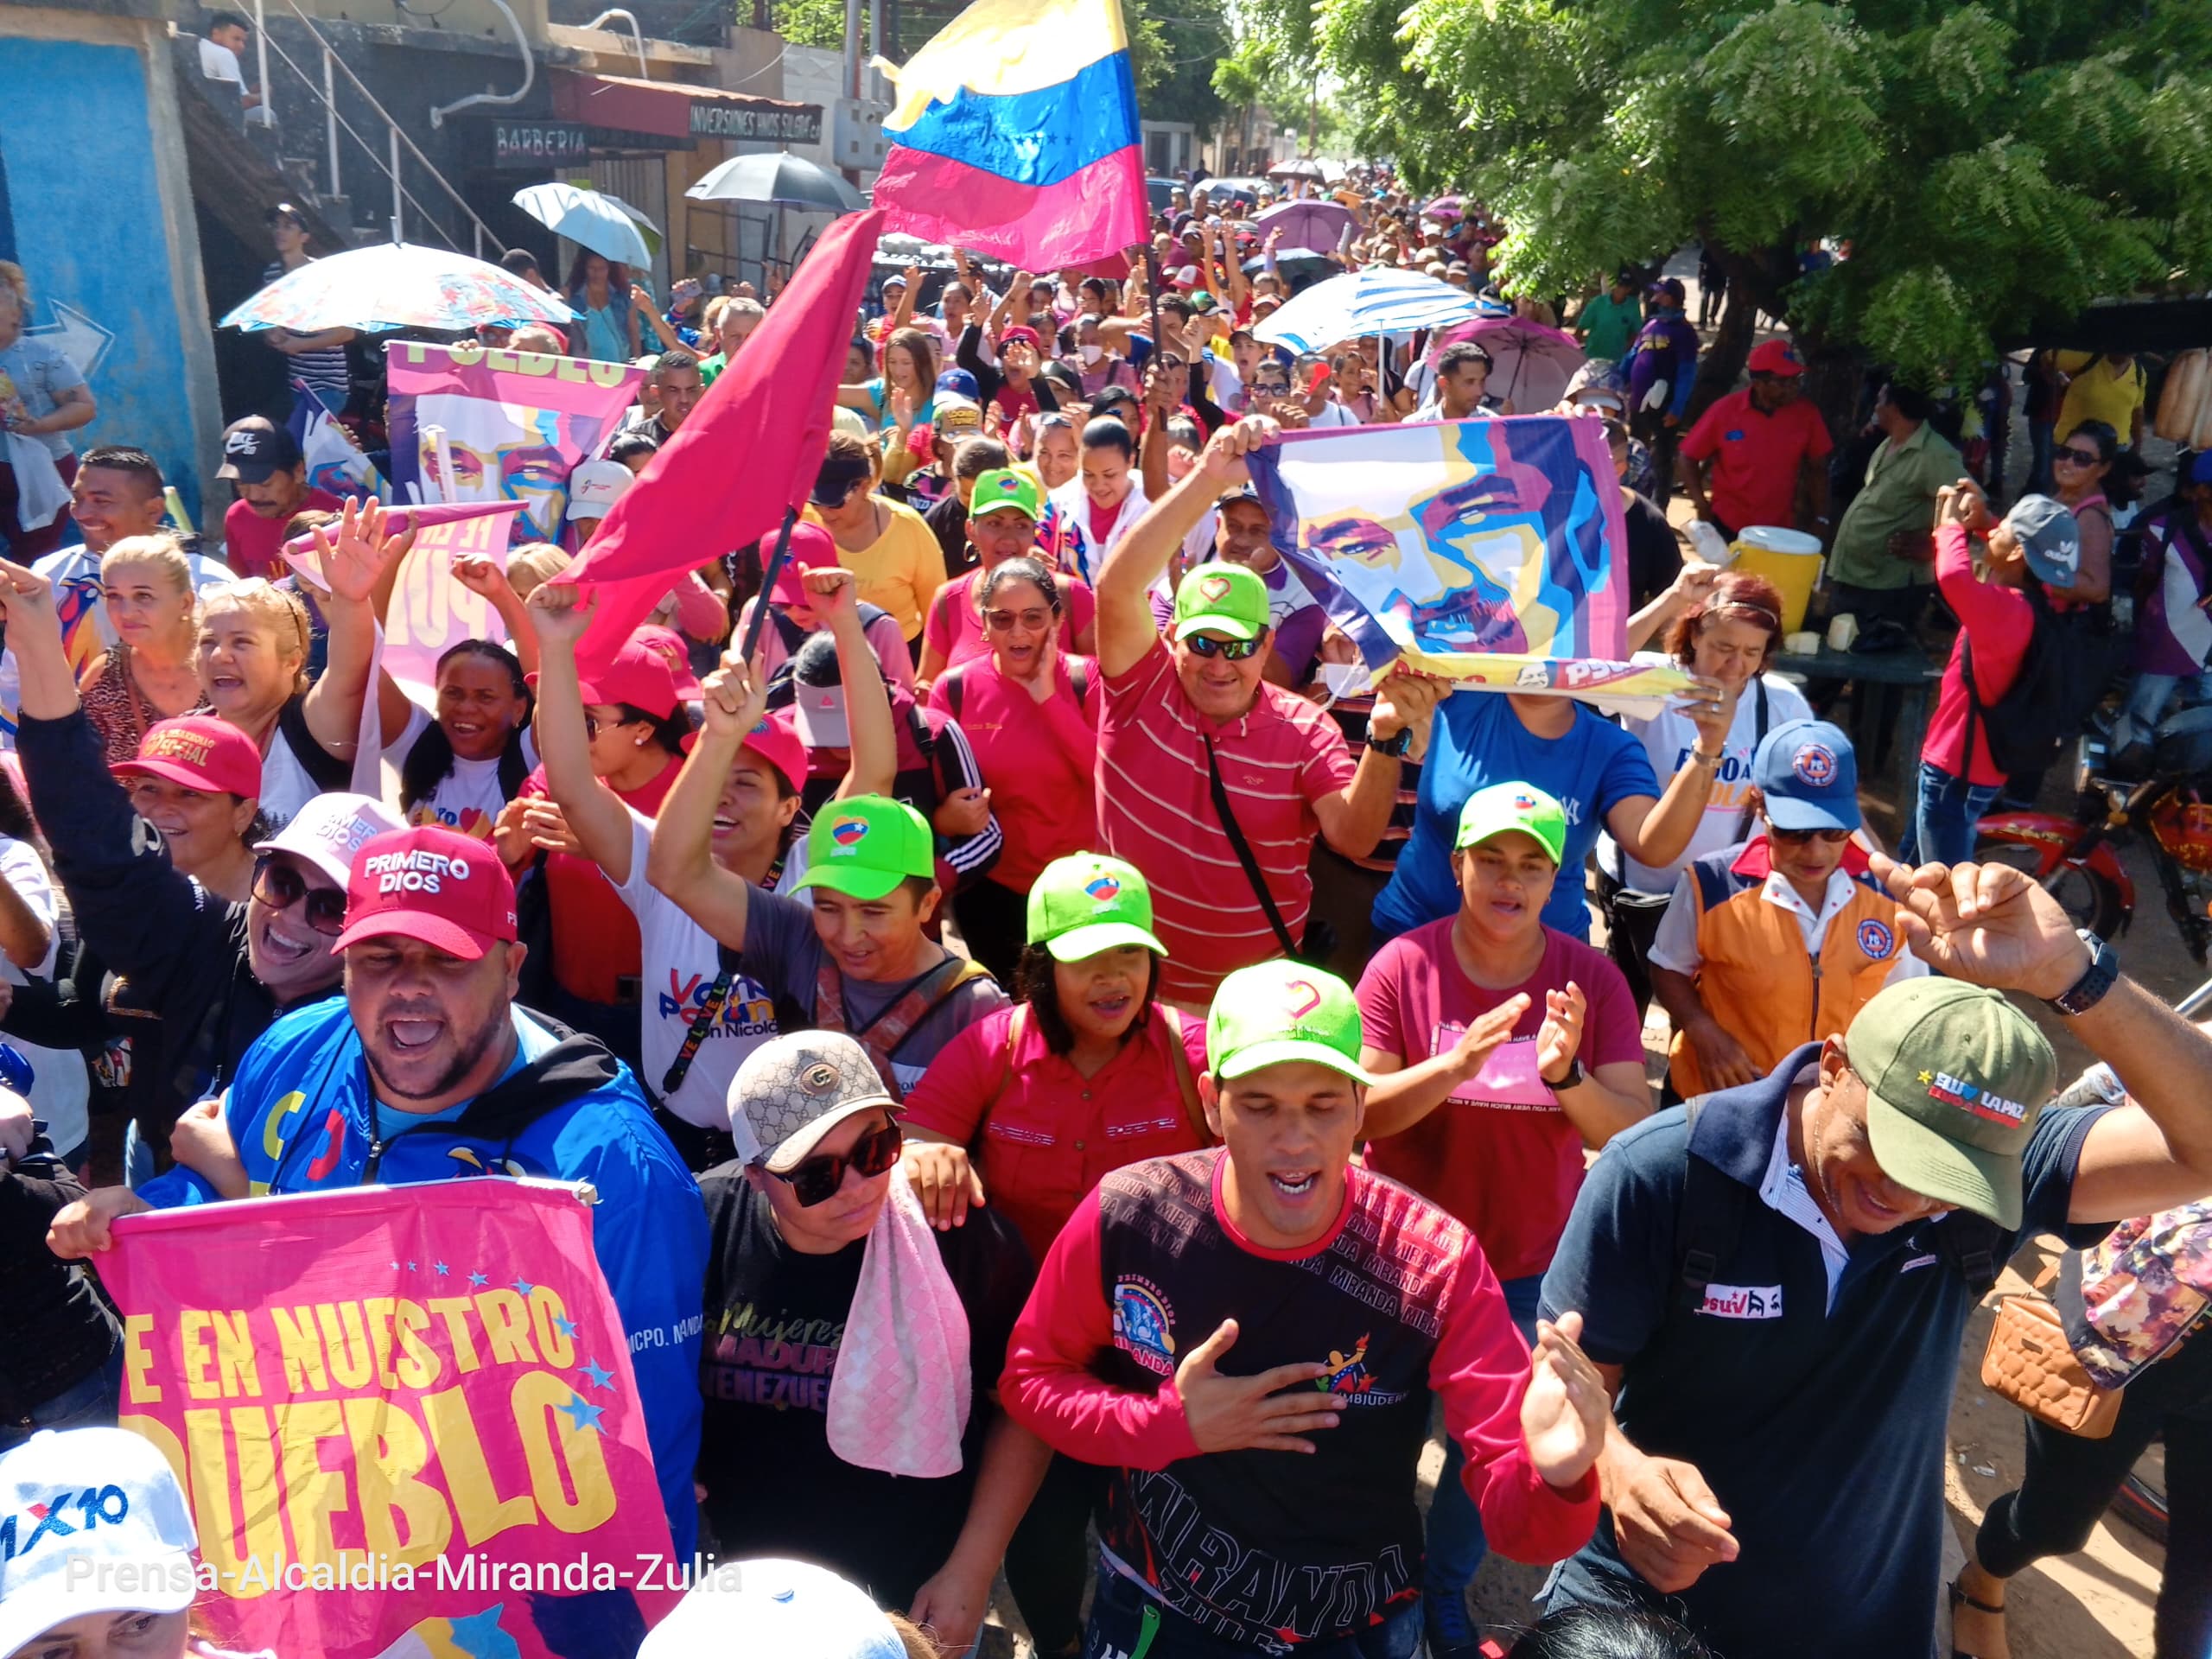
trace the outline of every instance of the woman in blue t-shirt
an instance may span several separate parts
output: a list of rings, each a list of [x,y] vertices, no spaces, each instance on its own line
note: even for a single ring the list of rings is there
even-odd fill
[[[1461,896],[1449,862],[1459,810],[1473,791],[1496,782],[1526,781],[1557,797],[1565,809],[1568,826],[1561,871],[1542,916],[1545,924],[1580,941],[1588,939],[1588,913],[1580,873],[1603,829],[1637,862],[1668,865],[1687,849],[1708,802],[1735,706],[1732,693],[1689,702],[1683,709],[1700,734],[1690,758],[1662,791],[1641,741],[1573,698],[1553,695],[1469,693],[1446,697],[1438,708],[1421,778],[1414,826],[1389,885],[1377,898],[1373,912],[1374,944],[1457,912]]]

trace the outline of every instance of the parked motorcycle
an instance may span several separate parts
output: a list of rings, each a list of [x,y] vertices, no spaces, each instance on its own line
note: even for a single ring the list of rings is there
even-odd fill
[[[1994,812],[1981,819],[1976,855],[2019,868],[2057,898],[2078,925],[2110,939],[2130,926],[2136,903],[2135,883],[2120,860],[2120,848],[2139,836],[2149,849],[2170,912],[2192,957],[2202,966],[2212,950],[2212,704],[2177,713],[2160,725],[2153,740],[2147,774],[2139,779],[2116,775],[2101,734],[2085,734],[2077,748],[2077,810],[2073,817],[2033,810]]]

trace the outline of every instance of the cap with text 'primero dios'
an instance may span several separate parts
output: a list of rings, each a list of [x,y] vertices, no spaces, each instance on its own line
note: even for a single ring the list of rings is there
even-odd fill
[[[912,877],[931,877],[935,874],[934,842],[931,827],[917,809],[881,796],[862,796],[830,803],[814,821],[807,837],[807,868],[795,888],[825,887],[865,901],[880,899]]]
[[[1306,1063],[1321,1065],[1363,1084],[1373,1081],[1359,1065],[1363,1031],[1360,1013],[1349,984],[1325,970],[1291,960],[1277,959],[1238,970],[1224,979],[1213,999],[1207,1023],[1208,1069],[1218,1078],[1229,1081],[1279,1064]]]
[[[1872,1149],[1885,1174],[1922,1196],[1966,1209],[2016,1230],[2023,1219],[2022,1158],[2043,1106],[2056,1085],[2056,1064],[2050,1045],[2030,1020],[2000,993],[1953,979],[1928,976],[1882,989],[1855,1017],[1845,1038],[1847,1061],[1868,1090],[1867,1121]]]

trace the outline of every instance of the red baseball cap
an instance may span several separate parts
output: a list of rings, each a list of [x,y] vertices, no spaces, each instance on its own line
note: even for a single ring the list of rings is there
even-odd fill
[[[803,791],[809,775],[810,758],[805,743],[797,732],[789,710],[770,712],[745,738],[741,748],[751,749],[785,779],[795,793]],[[684,739],[683,746],[687,754],[696,743],[696,732]]]
[[[331,946],[337,950],[365,940],[390,937],[410,938],[464,960],[479,960],[493,943],[518,939],[514,883],[491,844],[438,826],[423,826],[382,833],[364,842],[353,861],[347,887],[346,925]]]
[[[1002,352],[1007,346],[1016,343],[1023,343],[1042,352],[1042,342],[1036,330],[1025,324],[1015,324],[1004,330],[999,339],[999,348]]]
[[[1804,372],[1804,365],[1789,341],[1777,338],[1763,341],[1750,353],[1747,366],[1750,372],[1789,377],[1801,376]]]
[[[842,563],[840,552],[830,532],[822,525],[803,521],[794,524],[789,543],[787,557],[768,596],[771,604],[805,604],[808,599],[799,580],[803,572],[815,569],[836,567]]]
[[[229,793],[242,798],[258,798],[262,785],[262,759],[257,745],[243,730],[213,716],[185,716],[159,721],[145,732],[136,758],[111,765],[111,772],[120,779],[143,773],[209,793]]]
[[[687,671],[679,677],[673,662],[658,640],[643,638],[644,630],[624,643],[607,664],[582,679],[579,690],[584,704],[627,704],[665,721],[686,698],[698,696],[700,688]]]

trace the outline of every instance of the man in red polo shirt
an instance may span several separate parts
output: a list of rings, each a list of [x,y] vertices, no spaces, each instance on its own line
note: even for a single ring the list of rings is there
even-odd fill
[[[1748,525],[1797,526],[1801,478],[1811,522],[1826,541],[1830,517],[1824,461],[1834,447],[1817,410],[1802,397],[1803,364],[1788,340],[1763,341],[1749,356],[1750,385],[1713,403],[1680,443],[1678,457],[1680,480],[1700,518],[1714,524],[1729,539]]]
[[[1346,857],[1364,856],[1379,841],[1395,804],[1401,757],[1436,704],[1438,683],[1400,670],[1380,688],[1363,751],[1356,766],[1335,721],[1306,700],[1262,678],[1271,637],[1269,595],[1262,579],[1244,566],[1208,563],[1192,570],[1179,587],[1167,640],[1155,624],[1147,591],[1211,505],[1249,477],[1244,454],[1277,432],[1274,421],[1255,416],[1221,428],[1208,442],[1197,466],[1160,498],[1107,555],[1097,578],[1096,654],[1106,699],[1099,733],[1098,820],[1105,849],[1138,866],[1153,889],[1156,930],[1170,952],[1161,969],[1160,996],[1195,1013],[1206,1007],[1221,977],[1238,968],[1291,952],[1303,938],[1313,892],[1307,866],[1316,831]]]

